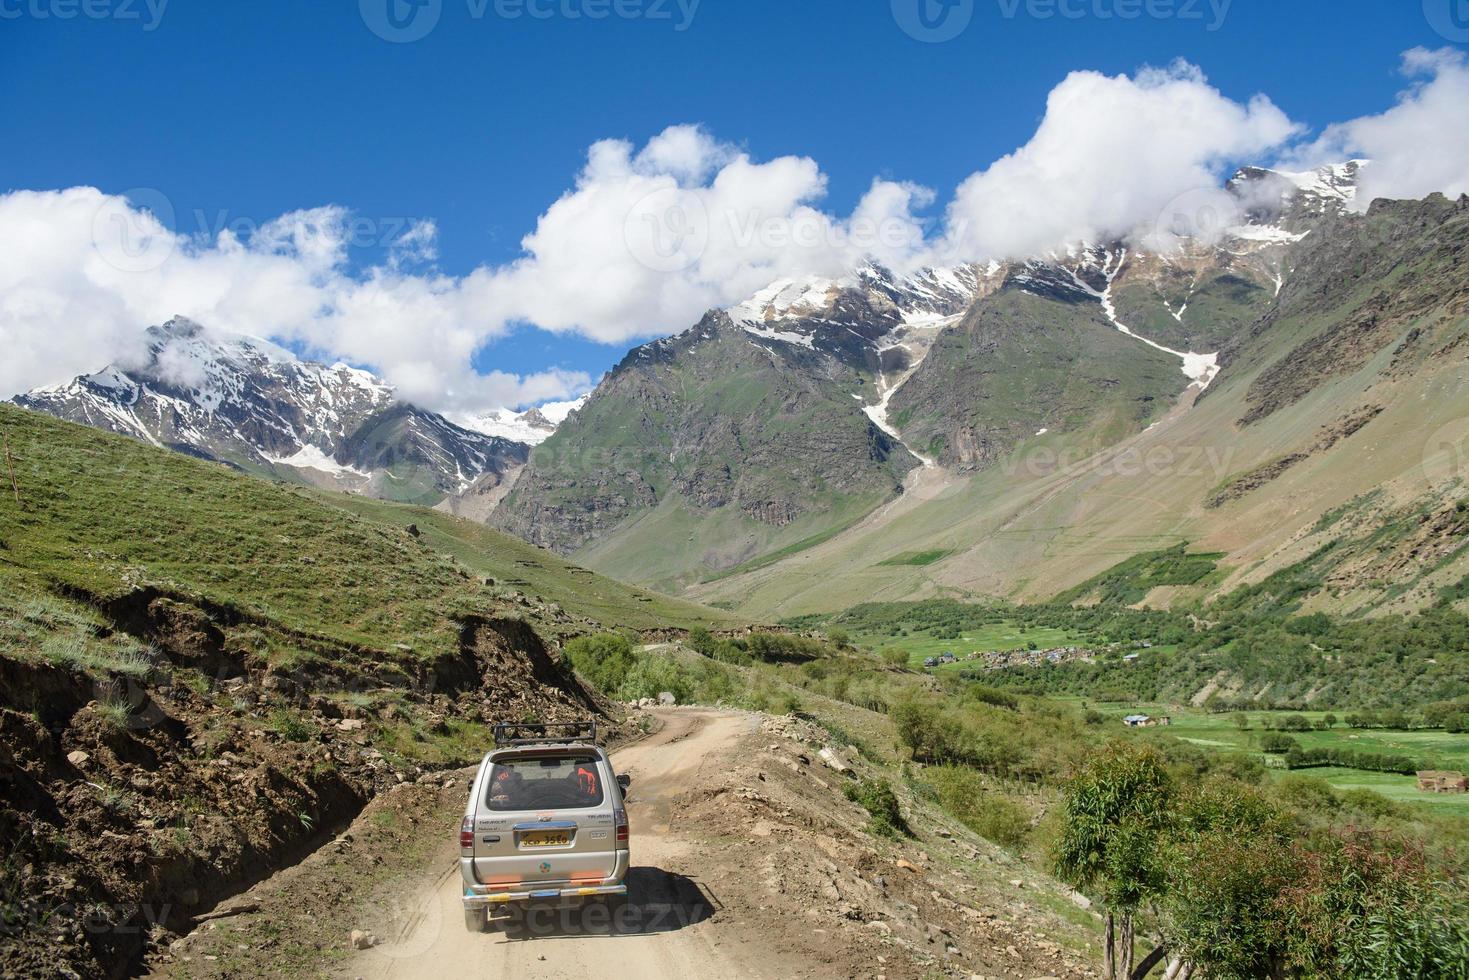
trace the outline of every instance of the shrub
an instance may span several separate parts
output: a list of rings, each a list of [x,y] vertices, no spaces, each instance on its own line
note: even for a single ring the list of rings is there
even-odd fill
[[[899,648],[890,648],[883,651],[881,656],[883,661],[890,666],[897,667],[905,667],[909,661],[909,655],[907,651]]]
[[[271,720],[272,726],[282,737],[291,742],[304,742],[309,740],[317,733],[317,729],[303,718],[300,714],[285,710],[281,710],[274,713]]]
[[[911,832],[902,815],[897,797],[886,780],[864,780],[859,783],[847,785],[844,791],[847,797],[862,806],[871,815],[867,830],[876,835],[895,839],[904,836],[911,836]]]
[[[975,833],[1004,847],[1017,850],[1023,848],[1030,835],[1031,827],[1028,813],[1022,806],[1000,793],[987,788],[979,773],[966,767],[944,766],[930,769],[923,778],[932,785],[938,802],[943,808]]]
[[[1300,750],[1300,746],[1297,740],[1288,735],[1276,732],[1269,732],[1260,737],[1260,746],[1263,752],[1274,754],[1285,754]]]
[[[628,638],[618,634],[604,633],[595,635],[575,638],[566,645],[565,652],[576,671],[604,693],[611,695],[619,690],[637,661]],[[650,694],[641,696],[656,696],[656,690]]]
[[[118,729],[123,729],[128,726],[131,715],[131,706],[125,698],[116,695],[112,695],[105,698],[98,704],[97,713],[111,726]]]
[[[1410,775],[1423,768],[1422,764],[1408,756],[1359,751],[1348,748],[1322,747],[1307,749],[1296,747],[1286,753],[1285,763],[1289,769],[1306,768],[1320,766],[1336,766],[1367,771],[1396,773]]]
[[[637,659],[626,673],[621,685],[615,690],[616,696],[629,701],[644,698],[656,698],[661,692],[671,692],[681,704],[690,701],[694,692],[694,683],[690,673],[669,658],[658,656],[645,656]]]

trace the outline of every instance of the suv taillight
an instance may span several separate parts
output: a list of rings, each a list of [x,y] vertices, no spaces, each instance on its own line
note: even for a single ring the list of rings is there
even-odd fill
[[[472,817],[464,817],[461,823],[459,839],[461,850],[473,850],[474,844],[475,823]]]
[[[616,840],[619,842],[629,842],[629,827],[626,810],[624,809],[615,809],[614,814],[616,825]]]

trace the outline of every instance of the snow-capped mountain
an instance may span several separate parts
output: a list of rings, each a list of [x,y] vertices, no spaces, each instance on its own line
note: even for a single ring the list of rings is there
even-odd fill
[[[368,372],[342,364],[326,365],[301,359],[273,343],[248,336],[216,333],[180,316],[146,331],[146,352],[137,364],[114,364],[61,385],[38,389],[13,399],[19,405],[254,472],[393,499],[432,503],[486,478],[497,482],[525,461],[529,447],[519,442],[469,430],[432,413],[395,401],[393,389]]]
[[[1181,196],[1146,226],[1107,242],[1082,242],[1046,255],[898,274],[870,263],[842,276],[778,280],[728,309],[711,311],[686,331],[635,348],[614,368],[556,436],[559,452],[532,459],[490,518],[495,525],[565,553],[592,546],[606,569],[670,587],[812,539],[852,519],[860,501],[886,501],[925,468],[971,473],[992,465],[1039,431],[1100,448],[1120,432],[1141,431],[1189,390],[1210,387],[1222,370],[1222,351],[1276,305],[1303,240],[1353,206],[1359,161],[1306,173],[1241,169],[1226,189]],[[670,527],[690,530],[654,573],[641,534],[665,534]]]
[[[585,404],[587,395],[572,400],[550,402],[518,412],[502,408],[485,414],[456,416],[454,421],[462,427],[484,434],[527,444],[533,446],[545,441],[570,414]]]
[[[925,269],[904,277],[876,265],[866,265],[849,276],[832,279],[811,276],[777,281],[726,311],[732,321],[756,340],[795,345],[829,353],[849,362],[892,344],[892,338],[910,327],[924,327],[960,315],[992,284],[999,267],[993,264],[986,269],[972,265]]]
[[[1275,228],[1296,236],[1307,231],[1321,218],[1342,213],[1355,204],[1360,171],[1371,161],[1353,160],[1299,172],[1252,167],[1241,168],[1226,187],[1241,204],[1244,220],[1234,231],[1237,237],[1250,238],[1253,231]]]

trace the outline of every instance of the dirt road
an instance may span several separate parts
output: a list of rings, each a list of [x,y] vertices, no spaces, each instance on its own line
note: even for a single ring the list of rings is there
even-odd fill
[[[612,969],[617,975],[639,977],[790,977],[790,963],[777,964],[772,950],[715,925],[721,902],[691,874],[680,874],[672,869],[697,867],[692,841],[681,836],[671,820],[673,805],[687,788],[699,784],[700,769],[718,765],[759,722],[752,715],[682,709],[661,714],[665,726],[655,734],[613,754],[616,768],[633,776],[628,805],[633,832],[633,867],[629,876],[629,908],[615,918],[601,905],[582,910],[540,910],[476,936],[462,927],[457,851],[448,847],[425,871],[418,902],[402,910],[399,932],[344,964],[343,976],[403,980],[445,980],[449,977],[602,978]]]
[[[375,798],[349,828],[306,858],[231,900],[230,907],[160,951],[153,964],[158,980],[229,980],[268,976],[407,980],[494,977],[561,980],[607,976],[795,980],[886,977],[890,980],[917,980],[935,975],[1016,979],[1092,977],[1093,928],[1078,925],[1066,891],[915,796],[904,796],[912,836],[886,840],[867,831],[868,814],[843,791],[855,778],[891,778],[891,771],[855,754],[839,765],[820,755],[832,745],[828,732],[808,719],[681,706],[646,713],[661,727],[647,738],[614,752],[616,767],[634,778],[628,797],[633,837],[628,907],[618,914],[600,903],[573,910],[532,912],[481,934],[464,930],[457,866],[457,824],[469,771],[428,774]],[[352,939],[369,932],[382,940],[368,949],[354,951]]]

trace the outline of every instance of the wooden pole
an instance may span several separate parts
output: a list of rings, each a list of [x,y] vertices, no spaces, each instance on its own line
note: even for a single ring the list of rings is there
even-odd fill
[[[17,506],[21,506],[21,498],[15,474],[12,457],[8,441],[8,436],[0,436],[0,440],[3,440],[5,459]]]

